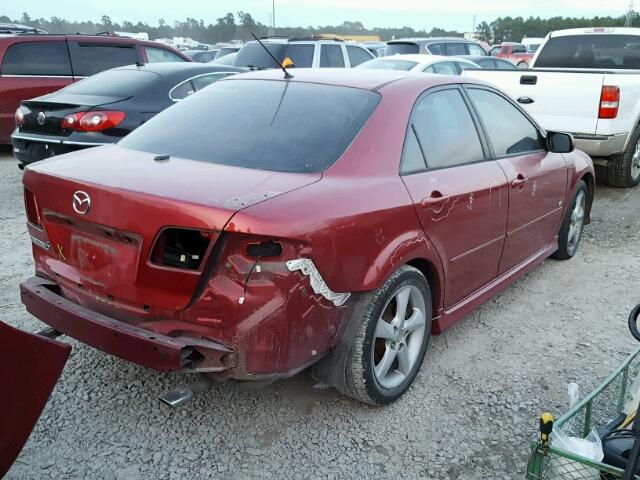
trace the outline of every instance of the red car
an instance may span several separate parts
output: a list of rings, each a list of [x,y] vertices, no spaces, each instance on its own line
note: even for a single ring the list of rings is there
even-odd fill
[[[20,286],[26,309],[56,330],[111,354],[160,371],[203,372],[220,379],[265,380],[290,376],[315,363],[314,376],[353,398],[376,405],[393,401],[406,391],[421,366],[430,334],[440,333],[550,256],[566,260],[575,254],[594,194],[594,172],[590,157],[574,149],[571,135],[543,131],[519,106],[493,87],[457,77],[368,70],[298,70],[287,80],[279,70],[253,72],[221,80],[156,116],[114,145],[67,154],[26,167],[23,179],[29,231],[37,274]]]
[[[522,44],[510,42],[504,42],[500,45],[497,45],[491,48],[489,55],[494,57],[506,59],[510,61],[520,68],[528,68],[535,53],[528,52],[526,46]]]
[[[108,69],[139,62],[146,63],[165,61],[192,61],[187,57],[170,47],[154,42],[137,40],[131,38],[103,35],[50,35],[46,34],[22,35],[0,37],[0,144],[11,144],[10,136],[15,127],[14,115],[22,100],[26,100],[56,91],[75,81]]]

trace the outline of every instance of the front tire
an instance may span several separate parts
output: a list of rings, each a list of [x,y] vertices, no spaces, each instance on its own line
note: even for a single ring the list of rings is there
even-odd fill
[[[521,62],[517,64],[517,67],[522,69],[529,68],[529,67],[528,63],[524,62]]]
[[[584,181],[580,180],[577,184],[570,204],[565,214],[558,237],[558,249],[551,257],[561,260],[566,260],[572,258],[577,251],[582,235],[587,208],[588,196],[588,189]]]
[[[612,186],[620,188],[628,188],[637,186],[640,182],[640,126],[635,128],[632,133],[625,151],[621,154],[613,156],[608,160],[608,183]]]
[[[395,401],[409,389],[423,362],[431,330],[432,314],[431,296],[429,286],[423,274],[415,268],[405,265],[398,269],[384,284],[372,294],[371,300],[356,331],[345,366],[345,383],[338,387],[343,394],[368,404],[381,405]]]

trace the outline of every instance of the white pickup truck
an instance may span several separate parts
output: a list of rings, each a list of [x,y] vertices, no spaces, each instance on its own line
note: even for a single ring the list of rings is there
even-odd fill
[[[537,51],[529,69],[511,70],[464,70],[463,75],[492,83],[517,101],[547,130],[573,133],[577,147],[595,158],[594,163],[608,167],[606,173],[609,184],[619,187],[631,187],[640,184],[640,28],[593,28],[563,30],[550,33]]]

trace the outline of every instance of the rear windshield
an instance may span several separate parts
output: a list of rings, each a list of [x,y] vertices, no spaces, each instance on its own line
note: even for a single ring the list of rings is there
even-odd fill
[[[634,69],[640,69],[640,36],[622,35],[592,34],[594,35],[582,35],[551,37],[539,53],[538,58],[535,63],[535,67],[548,68]]]
[[[129,97],[133,96],[156,80],[161,77],[154,73],[146,71],[128,69],[126,70],[111,70],[103,72],[82,80],[69,86],[64,89],[65,93],[84,95],[110,96],[121,97]]]
[[[398,70],[409,71],[419,63],[415,62],[406,60],[382,59],[375,59],[362,63],[355,68],[379,69],[392,70]]]
[[[309,68],[313,66],[314,44],[288,43],[283,43],[263,42],[266,48],[282,63],[286,57],[290,58],[293,62],[295,67],[300,68]],[[238,52],[238,56],[236,57],[235,66],[262,68],[278,68],[274,61],[260,44],[256,42],[250,42],[243,46]]]
[[[415,54],[419,53],[419,46],[417,43],[409,42],[403,42],[399,43],[388,43],[385,51],[385,55],[406,54]]]
[[[292,172],[320,172],[336,162],[358,133],[379,102],[379,95],[368,90],[308,83],[261,80],[226,80],[217,82],[166,110],[135,130],[119,143],[123,147],[212,163],[264,170]]]

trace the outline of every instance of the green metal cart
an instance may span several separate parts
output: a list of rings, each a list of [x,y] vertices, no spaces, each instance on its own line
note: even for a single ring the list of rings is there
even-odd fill
[[[553,425],[553,430],[561,429],[568,436],[585,438],[593,427],[604,427],[622,414],[626,403],[633,395],[630,388],[640,373],[640,348],[638,348],[598,387],[571,409],[556,420]],[[532,452],[528,462],[526,480],[607,480],[622,479],[624,474],[623,470],[599,462],[595,462],[551,446],[545,446],[542,440],[532,441]]]

